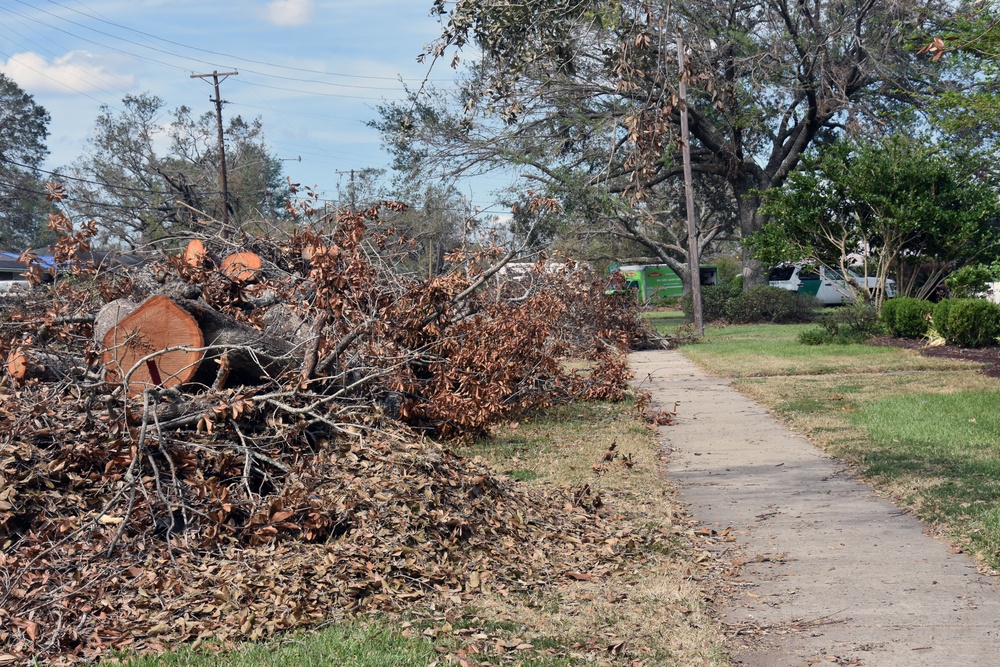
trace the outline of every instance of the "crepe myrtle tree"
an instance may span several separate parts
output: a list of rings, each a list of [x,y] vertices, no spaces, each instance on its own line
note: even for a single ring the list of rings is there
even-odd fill
[[[806,261],[838,268],[847,276],[849,267],[866,279],[851,286],[881,309],[887,277],[895,276],[900,294],[926,299],[949,273],[966,264],[992,260],[1000,250],[1000,201],[990,176],[968,154],[953,153],[923,137],[895,133],[887,137],[847,137],[821,150],[811,151],[782,187],[761,193],[763,212],[771,217],[761,230],[744,242],[758,260],[771,265],[784,261]],[[876,277],[876,289],[868,289],[868,277]]]

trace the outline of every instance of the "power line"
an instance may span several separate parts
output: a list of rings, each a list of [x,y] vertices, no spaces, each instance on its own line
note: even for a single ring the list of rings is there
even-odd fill
[[[57,58],[58,54],[45,46],[31,39],[22,33],[14,33],[13,37],[10,33],[5,33],[10,41],[17,45],[22,45],[18,38],[22,39],[36,48],[41,51],[47,53],[53,57],[53,59]],[[103,80],[99,77],[93,75],[84,68],[81,68],[81,73],[92,81],[91,85],[107,94],[112,92],[102,87],[104,83],[114,83],[112,82]],[[36,31],[22,22],[18,21],[21,25],[24,31],[29,31],[37,35],[45,37]],[[117,87],[118,91],[125,94],[129,94],[124,88]]]
[[[324,71],[278,64],[265,61],[256,60],[193,46],[171,40],[121,24],[100,17],[99,13],[93,10],[96,16],[59,3],[52,0],[46,0],[51,4],[87,17],[105,24],[176,46],[231,59],[265,66],[306,73],[357,79],[398,81],[398,77],[385,77],[361,75]],[[402,79],[406,81],[419,81],[423,79]],[[440,81],[451,81],[446,78]],[[250,71],[245,68],[244,71]]]
[[[113,34],[57,15],[40,8],[32,8],[54,18],[113,39],[116,39],[129,44],[167,55],[202,64],[217,67],[220,63],[201,59],[160,48]],[[399,89],[394,87],[370,86],[337,83],[305,79],[298,77],[291,77],[267,73],[246,68],[240,68],[246,73],[252,73],[261,76],[322,85],[345,88],[381,90],[394,91]],[[156,36],[141,31],[133,30],[124,26],[113,24],[117,27],[150,37]],[[367,78],[383,80],[398,80],[387,77],[363,77],[359,75],[353,75],[352,78]],[[238,60],[242,60],[259,64],[263,64],[274,67],[281,67],[283,66],[245,59],[235,58]],[[106,23],[110,23],[102,19],[78,12],[93,19]],[[24,0],[14,0],[20,4],[32,7]],[[134,57],[143,58],[137,54],[122,51]],[[39,20],[31,17],[25,17],[23,18],[41,23]],[[202,51],[196,47],[192,47],[181,45],[185,48],[189,48],[193,50]],[[161,61],[150,59],[151,62],[157,62],[164,65]],[[53,3],[65,9],[76,10]],[[15,12],[10,12],[18,16],[24,16]],[[75,36],[80,39],[87,39],[83,37]],[[55,26],[49,26],[59,30]],[[369,98],[357,98],[360,99],[371,99]],[[171,40],[161,40],[169,42]]]
[[[64,87],[101,104],[105,104],[103,101],[71,86],[50,76],[44,72],[40,71],[9,54],[3,51],[0,51],[0,55],[4,56],[10,61],[14,61],[26,68]]]
[[[22,14],[7,8],[9,14],[29,20],[51,29],[56,30],[76,39],[134,58],[179,71],[190,72],[190,68],[115,47],[44,22],[36,18]],[[312,91],[267,85],[250,81],[242,81],[243,85],[260,87],[312,96],[373,101],[379,101],[385,98]],[[217,66],[215,63],[152,47],[107,33],[54,15],[44,10],[38,10],[53,17],[112,38],[188,61]],[[316,81],[317,84],[337,87],[358,88],[369,88],[367,87]],[[265,73],[253,72],[262,77],[272,76]],[[379,88],[388,91],[399,91],[395,88]],[[62,84],[76,92],[80,92],[67,85]],[[23,0],[15,0],[23,4]]]

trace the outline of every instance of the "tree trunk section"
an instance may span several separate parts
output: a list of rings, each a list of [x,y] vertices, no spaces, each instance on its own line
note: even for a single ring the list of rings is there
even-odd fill
[[[222,260],[220,268],[223,274],[235,282],[242,283],[250,282],[258,277],[262,264],[260,256],[252,252],[239,252],[228,255]]]
[[[149,298],[105,333],[103,340],[105,351],[103,357],[110,381],[127,381],[129,395],[137,395],[146,389],[158,387],[166,388],[187,383],[195,375],[204,356],[204,350],[171,350],[146,359],[150,355],[176,347],[199,348],[204,347],[204,337],[197,321],[187,312],[166,296],[158,295]]]
[[[211,358],[218,359],[225,355],[225,360],[219,362],[226,367],[230,377],[230,385],[256,383],[266,377],[273,377],[287,370],[299,367],[301,352],[296,356],[293,343],[258,330],[214,309],[206,303],[199,300],[177,299],[177,305],[192,316],[203,333],[206,347],[219,346],[219,350],[210,351]]]
[[[750,193],[755,189],[763,190],[767,188],[766,184],[757,183],[748,175],[743,175],[733,186],[734,195],[737,201],[741,238],[745,239],[760,230],[767,220],[758,210],[761,203],[760,197]],[[742,254],[744,289],[765,285],[767,268],[762,265],[760,261],[750,256],[744,247]]]

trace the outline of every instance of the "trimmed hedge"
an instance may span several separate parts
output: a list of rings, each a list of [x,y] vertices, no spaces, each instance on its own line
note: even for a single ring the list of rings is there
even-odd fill
[[[755,323],[773,323],[777,324],[807,322],[813,320],[813,311],[817,305],[817,300],[811,296],[771,286],[757,286],[749,289],[730,303],[726,317],[731,321],[742,324]]]
[[[730,302],[742,295],[742,285],[735,281],[728,283],[704,286],[701,291],[702,299],[702,317],[705,322],[710,322],[727,318],[727,310]],[[689,318],[693,318],[693,301],[690,291],[681,298],[681,308]]]
[[[743,292],[738,283],[709,286],[702,290],[702,304],[703,318],[706,322],[725,320],[739,324],[764,323],[790,323],[807,322],[813,320],[813,312],[818,304],[815,298],[796,292],[769,286],[760,286],[751,288]],[[685,313],[689,316],[694,315],[691,296],[685,295],[682,304]]]
[[[943,299],[934,306],[932,313],[932,326],[937,333],[947,341],[948,339],[948,324],[949,312],[953,302],[953,299]]]
[[[896,312],[899,302],[903,299],[909,297],[895,297],[897,298],[887,299],[883,304],[880,318],[891,335],[898,335],[895,330],[895,322]]]
[[[920,338],[926,335],[930,326],[928,316],[934,311],[934,303],[909,297],[898,297],[886,301],[883,305],[881,319],[892,335],[905,338]]]
[[[984,347],[997,344],[997,340],[1000,335],[1000,305],[981,299],[956,299],[951,302],[948,312],[946,341],[950,344],[958,345],[964,347]]]

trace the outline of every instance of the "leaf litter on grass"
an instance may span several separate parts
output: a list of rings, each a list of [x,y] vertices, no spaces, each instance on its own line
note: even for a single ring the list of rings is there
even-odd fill
[[[44,430],[26,434],[3,448],[5,474],[18,474],[7,488],[15,489],[20,505],[34,508],[29,530],[9,535],[0,559],[4,585],[0,590],[0,654],[15,662],[39,658],[55,664],[94,659],[112,648],[155,653],[174,643],[214,640],[223,644],[271,637],[281,631],[316,624],[331,616],[405,610],[418,605],[463,605],[483,594],[519,594],[574,575],[597,580],[623,567],[637,543],[656,539],[652,532],[623,525],[624,517],[604,510],[588,490],[530,489],[428,440],[383,437],[316,443],[310,456],[291,460],[285,486],[267,506],[236,523],[229,518],[253,509],[206,490],[220,483],[216,477],[195,476],[188,484],[185,512],[219,519],[193,531],[176,524],[171,535],[133,529],[119,536],[113,557],[106,555],[121,522],[101,511],[124,484],[124,463],[89,442],[44,443]],[[156,522],[136,505],[135,525]],[[199,461],[199,470],[219,470],[220,461]],[[628,541],[614,537],[625,528],[632,535]],[[72,492],[56,492],[54,481]]]

